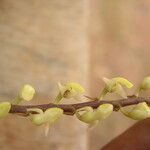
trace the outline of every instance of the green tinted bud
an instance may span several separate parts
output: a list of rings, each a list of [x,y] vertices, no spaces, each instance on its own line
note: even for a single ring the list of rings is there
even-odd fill
[[[146,103],[144,102],[142,102],[136,105],[129,111],[124,111],[123,108],[121,112],[128,117],[135,120],[142,120],[150,117],[150,109]]]
[[[31,115],[31,113],[29,118],[33,124],[37,125],[41,125],[45,123],[47,122],[44,120],[44,115],[42,114],[37,114]]]
[[[137,90],[137,94],[135,95],[139,96],[137,95],[141,92],[139,91],[146,90],[150,90],[150,77],[148,77],[144,78],[144,79],[141,83]]]
[[[28,101],[32,100],[33,97],[35,93],[35,89],[31,86],[26,84],[26,85],[23,86],[20,91],[19,94],[20,99],[22,99]]]
[[[11,104],[8,102],[0,102],[0,118],[2,118],[6,116],[9,112],[11,107]]]
[[[85,91],[85,90],[82,86],[77,83],[73,82],[72,82],[65,84],[65,87],[69,89],[70,88],[79,93],[84,93]]]
[[[119,84],[126,87],[126,88],[130,88],[133,87],[133,84],[126,79],[121,77],[115,77],[117,78],[112,78],[112,82],[115,82],[111,84]]]
[[[105,97],[107,93],[112,93],[114,92],[125,98],[127,97],[125,92],[123,88],[123,87],[130,88],[133,86],[132,83],[125,79],[121,77],[118,77],[110,79],[104,78],[103,79],[106,84],[103,90],[98,97],[98,99],[103,99],[104,97],[104,95]]]
[[[150,77],[145,77],[147,78],[144,78],[143,82],[141,84],[141,89],[145,90],[149,90],[150,88]]]
[[[99,106],[95,111],[96,111],[95,118],[98,120],[103,120],[107,118],[109,115],[110,117],[110,115],[113,111],[113,105],[111,104],[103,104]]]
[[[95,117],[95,113],[92,107],[83,107],[85,108],[78,109],[76,113],[76,115],[79,120],[88,124],[91,124],[95,122],[96,121]]]
[[[113,109],[113,105],[109,104],[103,104],[101,105],[96,109],[91,108],[93,107],[85,107],[77,110],[76,115],[79,120],[88,124],[93,124],[97,122],[98,121],[104,120],[106,118],[112,113]]]
[[[144,102],[137,104],[129,114],[129,116],[133,119],[138,120],[142,120],[150,117],[150,109],[146,103]]]
[[[48,119],[46,120],[50,119],[49,122],[52,123],[53,123],[59,120],[63,115],[63,109],[57,108],[50,108],[46,110],[44,114],[46,115],[44,116]]]
[[[57,103],[63,99],[61,98],[67,98],[67,99],[71,98],[75,98],[80,94],[81,94],[85,91],[83,87],[82,88],[79,84],[72,82],[70,83],[69,83],[62,85],[60,83],[58,84],[59,88],[59,93],[55,99],[55,103]]]
[[[33,124],[37,125],[41,125],[47,123],[54,123],[60,119],[63,115],[63,110],[59,108],[51,108],[47,109],[44,113],[38,114],[30,114],[29,118],[32,122]]]

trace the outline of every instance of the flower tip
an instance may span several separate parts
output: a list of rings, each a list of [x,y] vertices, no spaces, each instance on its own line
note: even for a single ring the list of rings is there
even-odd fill
[[[85,89],[79,84],[75,82],[70,82],[64,85],[68,88],[70,88],[76,91],[76,92],[83,93],[85,92]]]
[[[109,79],[105,77],[103,77],[102,80],[107,84],[111,83],[110,82],[110,79]]]

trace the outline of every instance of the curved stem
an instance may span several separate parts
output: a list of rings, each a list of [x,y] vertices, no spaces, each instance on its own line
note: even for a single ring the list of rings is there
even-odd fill
[[[137,104],[141,102],[146,102],[149,106],[150,104],[150,98],[137,97],[133,96],[127,96],[129,97],[125,99],[111,100],[100,100],[100,101],[95,98],[93,98],[86,96],[88,98],[93,100],[94,101],[85,102],[74,104],[53,104],[53,103],[38,105],[16,105],[12,104],[11,107],[10,112],[8,113],[20,114],[18,115],[28,116],[28,114],[27,109],[32,108],[38,108],[43,110],[44,111],[49,108],[57,107],[62,109],[64,110],[64,114],[69,115],[74,115],[77,109],[89,106],[95,109],[96,108],[100,105],[106,103],[112,104],[114,108],[114,111],[118,111],[120,108],[121,107],[130,106],[128,105],[133,105]],[[37,113],[33,111],[29,113]]]

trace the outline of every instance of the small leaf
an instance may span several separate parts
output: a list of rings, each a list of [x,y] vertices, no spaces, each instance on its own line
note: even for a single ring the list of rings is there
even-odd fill
[[[129,117],[135,120],[142,120],[150,117],[150,109],[146,103],[144,102],[142,102],[138,104],[133,107],[132,110],[131,110],[128,112],[126,112],[122,110],[122,113],[128,117]]]
[[[38,114],[30,114],[29,118],[32,122],[33,124],[37,125],[41,125],[45,123],[49,123],[51,124],[59,120],[63,115],[63,110],[59,108],[51,108],[47,109],[44,113]]]
[[[6,116],[9,112],[11,107],[11,104],[8,102],[0,102],[0,118],[2,118]]]

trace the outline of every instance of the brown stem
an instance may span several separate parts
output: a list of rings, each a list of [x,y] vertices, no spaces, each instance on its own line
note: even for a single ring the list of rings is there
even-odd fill
[[[133,96],[128,96],[128,98],[127,99],[111,100],[113,101],[107,100],[101,100],[99,101],[94,98],[89,98],[91,97],[85,96],[88,98],[93,100],[94,101],[80,103],[74,104],[53,104],[53,103],[38,105],[23,105],[25,106],[18,105],[14,105],[12,104],[11,108],[9,113],[14,113],[19,114],[25,116],[29,115],[28,114],[27,109],[32,108],[39,108],[43,110],[44,111],[49,108],[57,107],[62,109],[64,110],[64,114],[69,115],[74,115],[77,109],[82,108],[86,106],[89,106],[95,109],[96,108],[100,105],[103,104],[108,103],[113,105],[114,109],[114,111],[118,111],[120,107],[124,107],[126,106],[133,105],[137,104],[141,102],[146,102],[149,106],[150,104],[150,98],[137,97]],[[31,112],[34,113],[36,112]]]

